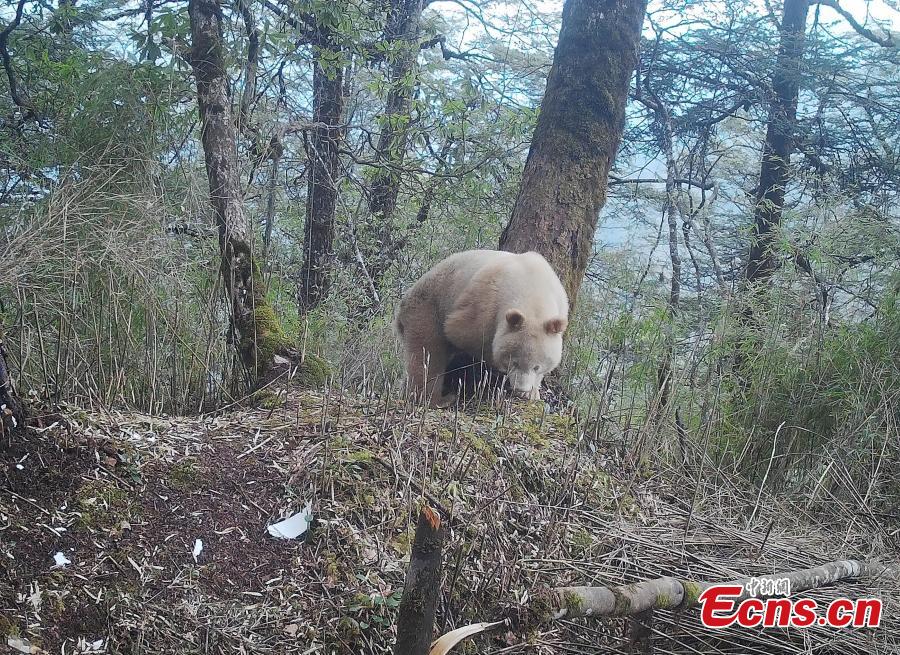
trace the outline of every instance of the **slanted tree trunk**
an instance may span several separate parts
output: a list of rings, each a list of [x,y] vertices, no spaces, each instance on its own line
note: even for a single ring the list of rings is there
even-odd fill
[[[638,58],[639,39],[646,6],[646,0],[566,0],[563,10],[561,30],[518,196],[508,225],[501,235],[500,249],[516,252],[535,250],[544,255],[560,276],[573,306],[585,272],[593,242],[599,211],[605,203],[607,180],[624,128],[624,115],[628,89]]]
[[[782,219],[786,188],[790,175],[790,156],[794,149],[801,64],[805,46],[805,31],[810,0],[785,0],[780,35],[780,45],[772,80],[772,96],[769,110],[766,139],[763,150],[754,214],[754,222],[745,274],[746,281],[752,283],[766,281],[778,267],[775,249],[777,229]]]
[[[268,370],[275,354],[288,350],[288,342],[266,298],[266,288],[252,252],[249,227],[244,211],[236,152],[236,129],[232,117],[227,72],[225,68],[222,40],[222,14],[219,0],[190,0],[188,7],[192,41],[192,65],[197,87],[201,126],[201,137],[209,185],[210,200],[218,230],[224,288],[228,299],[237,352],[251,382]]]
[[[666,314],[664,351],[657,371],[658,389],[658,403],[656,409],[657,414],[664,414],[671,399],[675,369],[675,328],[674,323],[680,311],[680,291],[682,264],[679,248],[677,221],[679,199],[676,188],[677,164],[674,152],[672,118],[668,107],[649,89],[647,90],[654,97],[646,103],[654,112],[660,130],[658,140],[666,160],[665,200],[663,211],[668,227],[668,242],[672,273]]]
[[[304,237],[304,258],[300,272],[298,301],[301,311],[307,312],[319,306],[327,296],[333,264],[333,247],[340,161],[339,151],[343,130],[341,125],[344,107],[343,82],[343,65],[339,49],[334,45],[332,35],[322,26],[316,36],[316,55],[313,67],[313,122],[323,124],[312,129],[308,147],[308,188]]]
[[[385,41],[390,45],[388,89],[375,156],[384,165],[374,176],[369,191],[370,222],[375,243],[367,258],[368,272],[377,286],[397,256],[403,240],[393,237],[392,218],[396,208],[401,179],[398,169],[405,159],[409,132],[411,102],[417,86],[416,70],[419,51],[419,28],[424,0],[391,0],[384,32]]]
[[[0,448],[8,446],[11,440],[11,435],[24,428],[24,408],[13,386],[7,362],[7,354],[1,338],[0,341]]]

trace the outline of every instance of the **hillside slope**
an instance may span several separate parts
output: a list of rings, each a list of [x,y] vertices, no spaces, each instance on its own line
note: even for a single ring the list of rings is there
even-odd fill
[[[465,412],[412,410],[382,397],[292,390],[258,397],[257,404],[202,417],[152,417],[122,412],[94,414],[73,410],[43,419],[0,457],[0,632],[3,644],[28,642],[49,652],[182,653],[389,653],[417,507],[423,499],[441,511],[450,526],[437,628],[441,633],[465,623],[509,617],[514,621],[508,633],[476,638],[466,652],[517,653],[609,653],[622,646],[622,621],[574,621],[534,628],[514,624],[529,598],[540,585],[615,584],[668,574],[698,580],[718,580],[802,568],[841,558],[896,559],[896,538],[857,519],[806,515],[803,509],[762,497],[751,528],[745,526],[758,494],[721,476],[695,452],[684,465],[664,469],[646,456],[631,466],[620,455],[621,436],[610,422],[579,421],[534,404]],[[877,630],[729,631],[717,633],[701,628],[696,610],[657,622],[659,651],[678,653],[900,653],[900,592],[860,581],[808,594],[820,600],[843,595],[884,597],[884,625]],[[283,540],[270,537],[265,527],[309,503],[316,519],[305,539]],[[55,565],[57,552],[70,563]]]

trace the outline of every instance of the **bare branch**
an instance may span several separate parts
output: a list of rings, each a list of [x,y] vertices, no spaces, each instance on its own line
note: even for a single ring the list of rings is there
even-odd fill
[[[608,186],[613,186],[631,184],[665,184],[667,180],[652,178],[621,178],[617,176],[610,175]],[[675,178],[674,183],[682,185],[691,186],[706,190],[712,190],[715,185],[711,182],[704,182],[691,179],[681,178]]]
[[[251,105],[256,93],[256,83],[259,54],[259,32],[252,13],[246,0],[237,0],[236,7],[240,12],[243,20],[248,41],[248,46],[244,74],[244,84],[239,105],[239,121],[242,126],[249,122]]]
[[[420,43],[420,50],[428,49],[437,45],[440,47],[442,56],[444,60],[457,59],[463,60],[472,59],[480,59],[486,61],[494,61],[493,59],[485,55],[470,51],[466,52],[461,52],[455,51],[446,46],[446,35],[437,35]]]
[[[14,18],[0,33],[0,58],[8,79],[11,98],[15,104],[25,112],[25,121],[34,116],[34,107],[27,95],[19,86],[12,64],[12,60],[8,47],[8,39],[13,30],[17,28],[21,22],[26,0],[19,0]]]
[[[817,4],[831,8],[844,18],[856,32],[865,38],[885,48],[897,48],[898,44],[891,33],[886,30],[884,36],[878,35],[860,23],[847,11],[840,6],[838,0],[816,0]]]

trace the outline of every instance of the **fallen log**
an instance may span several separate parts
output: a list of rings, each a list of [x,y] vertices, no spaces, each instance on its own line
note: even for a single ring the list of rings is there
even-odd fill
[[[784,595],[781,589],[788,586],[791,594],[822,587],[847,579],[862,578],[900,580],[900,563],[888,566],[877,563],[854,560],[839,560],[807,569],[720,582],[698,582],[665,577],[614,587],[592,587],[584,586],[562,587],[535,594],[525,623],[532,625],[579,617],[630,617],[632,621],[630,649],[634,652],[650,652],[648,643],[653,611],[659,609],[683,611],[696,607],[703,592],[712,587],[724,585],[741,586],[743,593],[733,599],[736,603],[752,597],[761,599]],[[463,635],[467,638],[500,624],[484,623],[481,630],[467,630],[468,626],[449,633]],[[436,651],[433,645],[431,655],[449,652],[446,648]],[[454,645],[463,640],[454,640]]]
[[[856,560],[839,560],[808,569],[755,577],[747,577],[728,582],[694,582],[665,577],[617,587],[564,587],[553,590],[552,599],[556,601],[552,616],[554,620],[584,616],[603,617],[630,616],[653,609],[685,610],[696,606],[702,593],[713,586],[728,585],[741,586],[744,590],[741,596],[734,599],[735,603],[750,597],[763,598],[783,595],[779,593],[764,593],[770,581],[774,586],[784,580],[792,593],[818,588],[846,579],[862,577],[900,577],[900,566],[888,566]]]

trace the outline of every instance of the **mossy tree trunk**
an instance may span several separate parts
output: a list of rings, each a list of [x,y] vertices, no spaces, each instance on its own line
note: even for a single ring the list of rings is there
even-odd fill
[[[784,207],[786,186],[790,177],[790,158],[794,147],[801,66],[805,45],[805,32],[810,1],[806,0],[785,0],[780,35],[780,45],[773,75],[766,139],[764,144],[755,204],[753,229],[745,273],[745,280],[750,283],[762,282],[771,277],[778,265],[775,249],[777,229],[781,222]]]
[[[500,239],[500,249],[516,252],[535,250],[544,255],[560,276],[573,306],[585,272],[593,242],[599,211],[605,203],[607,180],[623,132],[625,107],[630,80],[637,64],[640,33],[646,7],[646,0],[566,0],[563,10],[561,30],[518,196],[509,222]]]
[[[236,152],[236,130],[232,115],[228,78],[224,60],[222,34],[222,11],[218,0],[190,0],[188,7],[192,41],[191,61],[197,88],[201,127],[201,137],[209,186],[210,201],[218,230],[222,273],[238,354],[251,382],[268,370],[276,352],[287,350],[287,341],[266,297],[266,289],[253,254],[249,226],[244,211]]]
[[[308,186],[304,235],[304,256],[299,278],[298,300],[301,311],[307,312],[319,306],[325,299],[329,291],[334,260],[333,248],[340,167],[340,148],[343,130],[341,125],[344,109],[344,70],[343,55],[329,27],[319,24],[314,38],[313,91],[313,122],[319,125],[312,130],[308,144]]]

